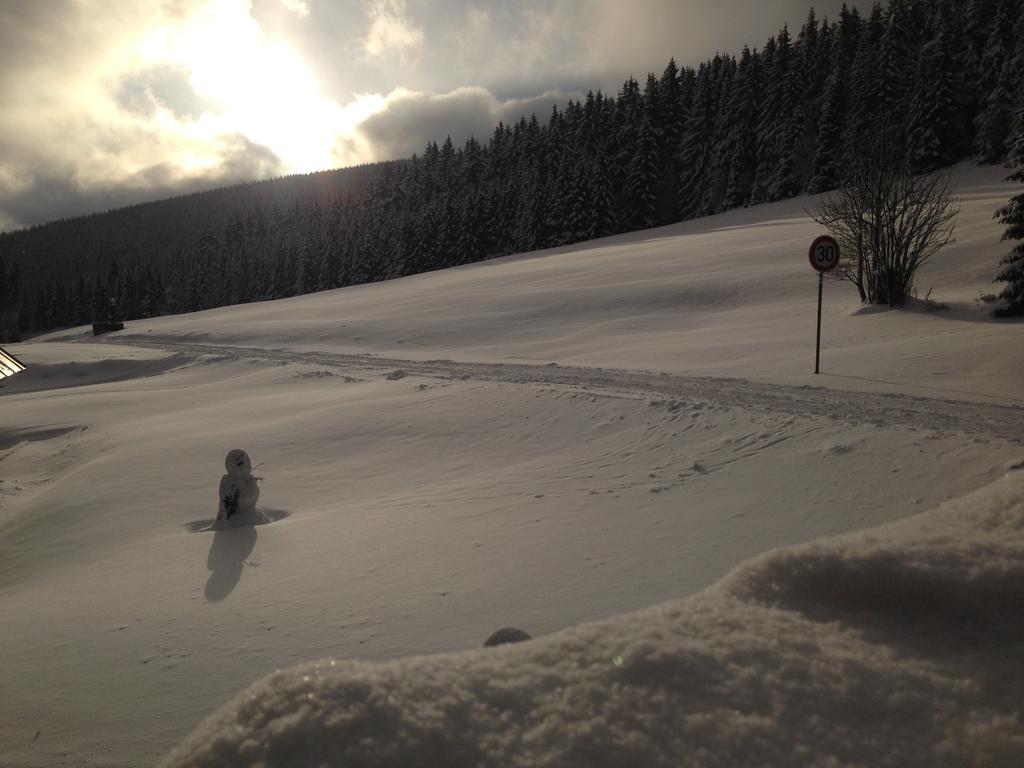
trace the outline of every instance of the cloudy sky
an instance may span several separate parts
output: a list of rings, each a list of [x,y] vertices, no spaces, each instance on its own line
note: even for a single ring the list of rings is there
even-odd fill
[[[599,87],[614,94],[630,73],[641,79],[650,71],[660,73],[671,55],[681,64],[694,64],[718,51],[738,52],[744,44],[759,46],[785,22],[799,27],[812,0],[285,0],[1,0],[0,5],[0,231],[232,182],[412,155],[430,139],[487,137],[497,122],[533,112],[544,117],[552,105]],[[818,15],[835,16],[842,0],[816,0]]]

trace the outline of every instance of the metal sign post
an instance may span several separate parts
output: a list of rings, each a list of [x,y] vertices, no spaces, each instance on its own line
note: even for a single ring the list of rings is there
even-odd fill
[[[840,254],[838,242],[832,237],[828,235],[823,235],[818,237],[812,242],[809,253],[809,260],[812,267],[817,271],[819,276],[815,367],[814,374],[820,374],[820,349],[823,284],[824,274],[833,270],[838,266]]]

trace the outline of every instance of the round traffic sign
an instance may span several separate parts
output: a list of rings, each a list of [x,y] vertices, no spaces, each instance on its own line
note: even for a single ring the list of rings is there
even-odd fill
[[[824,273],[832,271],[839,264],[840,250],[837,242],[831,235],[823,235],[818,237],[812,242],[809,253],[809,260],[811,265],[816,271]]]

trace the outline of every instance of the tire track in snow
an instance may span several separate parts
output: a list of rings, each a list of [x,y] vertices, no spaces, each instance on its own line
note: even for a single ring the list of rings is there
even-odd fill
[[[820,387],[773,384],[734,378],[695,377],[656,372],[539,364],[458,362],[449,360],[419,361],[314,351],[298,351],[159,340],[106,339],[102,343],[152,348],[169,351],[241,359],[252,359],[394,373],[443,379],[470,380],[533,385],[550,385],[628,395],[696,401],[766,413],[781,413],[801,417],[824,417],[846,423],[940,431],[956,431],[969,435],[999,438],[1024,445],[1024,408],[1020,407],[897,394],[861,392]]]

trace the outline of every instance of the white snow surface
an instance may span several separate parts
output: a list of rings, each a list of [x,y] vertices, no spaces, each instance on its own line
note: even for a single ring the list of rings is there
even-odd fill
[[[949,309],[864,310],[850,285],[826,281],[821,376],[812,375],[816,284],[805,250],[819,230],[804,212],[805,198],[584,244],[299,298],[133,322],[101,341],[75,328],[11,347],[29,369],[0,383],[0,766],[267,765],[1024,765],[1021,713],[1024,414],[1024,324],[993,320],[979,296],[999,290],[989,282],[1006,247],[991,213],[1021,188],[1001,183],[1003,169],[960,166],[953,172],[962,196],[958,240],[923,271],[917,284]],[[246,449],[263,480],[260,499],[269,524],[212,527],[225,452]],[[481,650],[485,637],[509,624],[536,638],[523,644]]]
[[[296,767],[313,765],[562,766],[837,766],[1020,766],[1024,760],[1020,686],[1024,679],[1024,473],[927,514],[859,535],[775,551],[737,568],[728,578],[698,595],[513,646],[374,664],[329,658],[271,675],[241,694],[206,722],[163,764],[169,768],[245,765]]]

